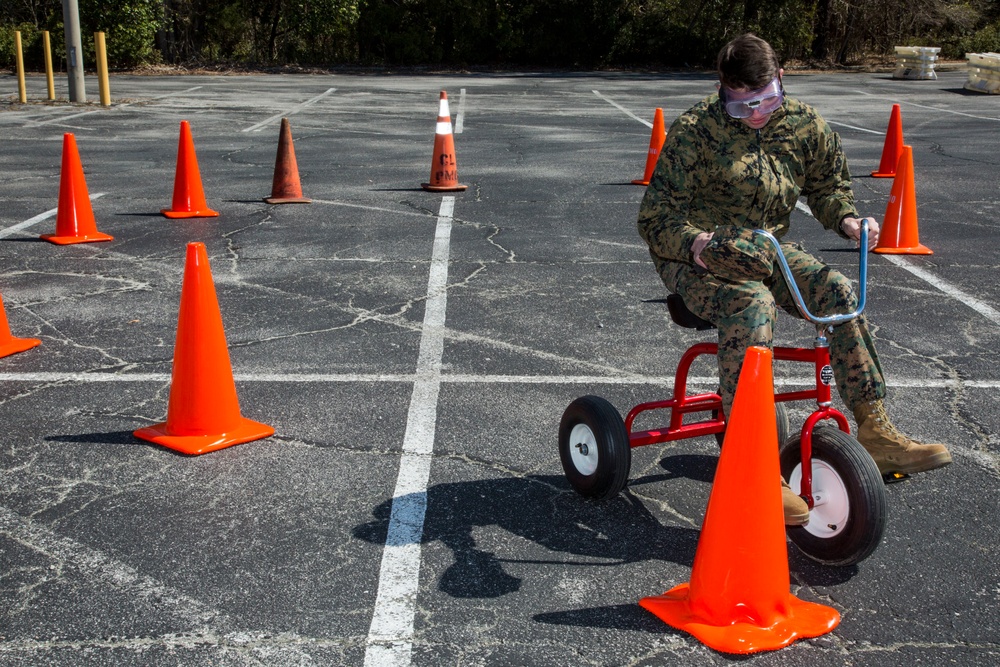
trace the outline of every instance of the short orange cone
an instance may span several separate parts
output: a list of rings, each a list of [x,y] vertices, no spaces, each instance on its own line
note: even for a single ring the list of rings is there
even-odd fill
[[[169,218],[217,217],[219,213],[208,208],[204,193],[196,156],[193,140],[188,121],[181,121],[177,160],[171,209],[163,209],[160,213]]]
[[[67,132],[64,136],[56,226],[55,234],[42,234],[40,238],[56,244],[64,245],[89,242],[112,241],[113,237],[98,231],[91,204],[83,170],[74,134]]]
[[[662,108],[655,108],[654,119],[648,152],[644,175],[641,180],[636,180],[630,181],[634,184],[647,186],[652,176],[661,150],[666,137]]]
[[[877,246],[873,251],[882,254],[902,254],[931,255],[933,251],[919,242],[917,211],[913,174],[912,146],[904,146],[897,169]]]
[[[680,585],[660,596],[644,598],[638,603],[671,626],[686,631],[711,648],[726,653],[745,654],[780,648],[800,638],[816,637],[834,630],[841,618],[834,608],[800,600],[791,594],[781,494],[779,461],[773,396],[772,351],[763,347],[752,347],[747,350],[692,569],[690,583]]]
[[[271,196],[264,199],[267,204],[311,203],[311,199],[304,197],[300,182],[292,137],[289,123],[287,118],[282,118],[281,123],[277,153],[273,178]]]
[[[437,121],[430,177],[430,182],[421,184],[423,189],[434,192],[463,191],[469,186],[458,183],[457,168],[457,162],[452,131],[448,101],[446,91],[441,91],[439,101],[439,112]]]
[[[881,178],[891,178],[895,176],[897,165],[903,149],[903,138],[900,105],[894,104],[891,111],[890,120],[885,139],[879,169],[870,173],[872,177]]]
[[[196,455],[271,436],[275,431],[270,426],[241,417],[223,325],[205,246],[201,243],[188,243],[174,353],[171,385],[166,422],[136,430],[135,436],[189,455]]]
[[[2,297],[0,297],[0,358],[8,356],[28,350],[41,344],[39,339],[15,337],[11,334],[3,303]]]

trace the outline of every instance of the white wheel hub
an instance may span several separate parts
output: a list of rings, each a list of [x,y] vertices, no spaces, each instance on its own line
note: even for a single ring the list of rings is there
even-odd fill
[[[583,423],[578,423],[573,428],[569,437],[571,456],[574,467],[581,475],[588,476],[593,474],[597,469],[599,460],[596,437],[590,427]]]
[[[824,460],[813,458],[812,463],[812,489],[814,506],[810,511],[809,521],[803,528],[809,533],[821,539],[828,539],[840,534],[846,527],[850,514],[850,504],[847,488],[838,472]],[[800,462],[794,469],[788,481],[791,488],[797,493],[801,492],[802,467]]]

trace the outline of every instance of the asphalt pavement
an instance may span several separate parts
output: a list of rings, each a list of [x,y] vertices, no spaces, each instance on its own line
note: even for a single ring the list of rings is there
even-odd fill
[[[4,665],[725,665],[735,660],[664,624],[636,603],[689,580],[719,450],[712,436],[634,450],[628,490],[610,501],[588,502],[571,490],[559,462],[556,434],[562,412],[577,395],[601,394],[623,413],[638,402],[668,397],[681,352],[713,334],[681,329],[667,319],[662,286],[635,227],[652,118],[658,106],[669,121],[714,88],[706,73],[615,73],[112,76],[112,107],[45,103],[45,78],[28,77],[29,105],[17,104],[15,77],[0,76],[0,291],[13,335],[41,339],[40,347],[0,359],[0,658]],[[789,74],[785,89],[818,109],[842,137],[863,212],[883,217],[893,180],[875,178],[892,104],[900,104],[905,141],[912,146],[920,238],[933,256],[870,256],[868,312],[889,384],[891,413],[904,432],[952,447],[954,464],[888,487],[889,517],[883,542],[869,558],[845,569],[817,565],[788,544],[792,593],[839,610],[843,622],[830,634],[744,659],[752,665],[874,666],[1000,664],[1000,440],[1000,284],[999,97],[964,91],[965,72],[952,70],[933,81],[895,81],[887,74]],[[166,418],[186,245],[206,245],[243,416],[275,427],[276,435],[194,458],[133,437],[132,433]],[[75,134],[97,226],[111,241],[57,247],[37,237],[55,230],[63,134]],[[206,198],[219,217],[169,221],[181,120],[189,120]],[[462,193],[427,193],[440,91],[448,91]],[[289,118],[306,205],[269,205],[280,118]],[[857,275],[857,254],[801,210],[793,215],[790,237],[849,275]],[[780,344],[809,346],[813,328],[783,315],[776,334]],[[777,364],[776,381],[794,386],[810,373]],[[699,361],[691,385],[711,390],[714,367]],[[808,411],[804,404],[791,410],[796,429]]]

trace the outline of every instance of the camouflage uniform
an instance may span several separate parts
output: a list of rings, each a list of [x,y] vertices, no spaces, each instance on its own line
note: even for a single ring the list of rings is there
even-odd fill
[[[844,216],[860,217],[856,211],[847,163],[838,136],[810,106],[788,98],[760,131],[728,116],[715,94],[695,105],[672,124],[639,212],[638,231],[648,244],[655,266],[668,290],[681,295],[690,311],[718,326],[720,388],[727,411],[731,406],[745,349],[753,344],[771,346],[777,307],[799,316],[787,286],[776,265],[770,277],[760,281],[725,280],[694,265],[690,246],[698,235],[723,225],[770,230],[779,240],[788,232],[790,216],[800,195],[805,196],[812,212],[823,226],[847,238],[839,226]],[[885,397],[885,383],[864,316],[838,326],[828,337],[838,391],[848,407]],[[807,307],[818,315],[848,312],[857,307],[850,281],[793,243],[781,243]]]

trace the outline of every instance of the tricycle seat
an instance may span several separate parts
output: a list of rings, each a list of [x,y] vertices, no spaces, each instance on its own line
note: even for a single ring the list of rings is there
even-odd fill
[[[668,310],[673,321],[681,327],[699,330],[707,330],[716,328],[714,324],[694,314],[688,309],[680,295],[672,293],[668,295],[666,302]]]

